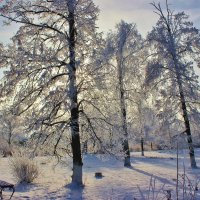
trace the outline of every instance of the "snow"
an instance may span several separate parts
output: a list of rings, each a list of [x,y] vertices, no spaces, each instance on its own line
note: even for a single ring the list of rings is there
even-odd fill
[[[39,200],[52,200],[56,199],[61,200],[67,199],[76,200],[125,200],[142,199],[139,190],[141,190],[144,195],[148,193],[150,180],[152,176],[156,179],[156,190],[158,190],[165,184],[164,190],[171,189],[175,194],[176,179],[176,151],[150,151],[145,153],[145,157],[142,157],[140,152],[131,153],[132,168],[123,168],[123,162],[110,156],[105,156],[94,154],[90,154],[84,155],[83,180],[85,185],[81,190],[70,186],[71,175],[70,158],[67,161],[67,163],[62,163],[56,165],[56,160],[45,157],[38,157],[37,160],[41,170],[39,178],[32,184],[27,185],[23,184],[17,184],[12,175],[9,169],[9,158],[0,158],[0,179],[12,183],[16,184],[16,190],[13,199],[18,200],[28,199]],[[189,159],[187,154],[187,150],[180,150],[179,163],[180,173],[183,173],[184,165],[185,167],[187,176],[192,180],[200,178],[200,169],[191,169],[189,163]],[[197,165],[200,166],[200,148],[196,152],[196,157]],[[102,178],[95,178],[95,172],[102,172],[103,176]],[[6,199],[11,192],[5,190],[4,194]],[[200,199],[200,192],[198,191],[198,195],[196,199]]]

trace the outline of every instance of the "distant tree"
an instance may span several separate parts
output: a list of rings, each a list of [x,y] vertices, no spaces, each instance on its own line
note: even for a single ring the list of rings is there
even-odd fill
[[[183,12],[175,14],[169,8],[167,0],[166,3],[166,15],[160,4],[152,3],[152,4],[155,9],[155,13],[159,14],[159,19],[156,25],[153,29],[148,35],[147,39],[150,45],[150,49],[152,56],[150,57],[148,67],[147,65],[146,83],[149,84],[154,81],[159,79],[156,84],[157,89],[160,91],[160,95],[161,99],[165,99],[167,105],[173,106],[173,110],[177,115],[182,113],[183,118],[185,127],[185,132],[187,135],[187,140],[189,148],[189,152],[191,165],[192,168],[196,168],[196,164],[193,144],[190,123],[189,111],[190,111],[192,101],[196,101],[199,97],[199,91],[198,78],[194,70],[192,61],[196,54],[193,47],[193,43],[197,40],[199,40],[199,34],[197,29],[193,27],[192,23],[188,21],[188,16]],[[163,108],[163,112],[165,112]]]

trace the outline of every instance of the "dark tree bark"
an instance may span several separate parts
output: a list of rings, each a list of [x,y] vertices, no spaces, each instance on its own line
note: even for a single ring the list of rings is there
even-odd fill
[[[11,143],[12,131],[12,125],[10,121],[9,120],[7,126],[8,124],[8,137],[7,142],[8,140],[9,147],[11,147]]]
[[[144,138],[141,138],[141,155],[144,156]]]
[[[73,158],[73,166],[72,183],[80,185],[82,185],[82,165],[83,165],[82,161],[81,148],[80,142],[79,123],[79,113],[78,102],[77,98],[78,94],[76,82],[76,76],[75,55],[75,42],[76,38],[75,21],[74,9],[73,5],[69,5],[69,34],[69,51],[70,55],[69,74],[69,94],[71,105],[71,122],[70,127],[71,125],[71,130],[72,142],[71,142]]]
[[[174,40],[171,30],[170,26],[168,24],[168,32],[170,40],[171,46],[171,54],[174,64],[176,76],[179,92],[181,105],[182,109],[182,114],[184,121],[185,127],[185,131],[187,135],[187,140],[189,149],[190,161],[192,169],[197,167],[196,164],[194,150],[193,144],[191,131],[190,126],[190,122],[189,120],[187,108],[185,98],[182,82],[181,76],[180,73],[180,68],[177,56],[177,52],[176,52]]]
[[[182,81],[180,73],[180,69],[175,46],[174,40],[171,29],[169,24],[167,24],[169,37],[170,41],[171,50],[171,54],[174,64],[176,76],[179,92],[181,105],[182,107],[182,113],[184,121],[186,131],[185,129],[185,131],[187,135],[187,139],[189,150],[190,160],[192,169],[197,167],[196,164],[194,151],[192,139],[192,135],[191,132],[189,119],[186,104],[185,97],[183,89]]]
[[[193,144],[191,131],[190,127],[190,123],[188,115],[188,111],[187,110],[185,98],[182,85],[181,80],[180,81],[178,77],[177,79],[179,80],[177,80],[179,88],[180,95],[180,99],[182,108],[182,113],[184,120],[185,127],[185,131],[187,135],[187,140],[189,149],[189,153],[191,166],[193,168],[197,168],[196,162],[195,160],[195,156]]]

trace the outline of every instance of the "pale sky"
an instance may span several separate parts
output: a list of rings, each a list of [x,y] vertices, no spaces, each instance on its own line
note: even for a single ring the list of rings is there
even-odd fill
[[[153,12],[154,10],[153,6],[149,3],[156,2],[156,3],[160,2],[162,7],[165,8],[166,0],[94,0],[95,4],[99,6],[101,12],[100,12],[98,24],[100,30],[106,32],[110,29],[113,29],[117,23],[123,19],[127,22],[133,23],[131,22],[136,23],[139,32],[140,32],[144,38],[146,35],[152,28],[158,20],[158,15]],[[200,0],[168,0],[169,5],[171,10],[175,12],[180,12],[184,11],[189,17],[189,21],[193,22],[196,28],[200,29]],[[194,68],[199,76],[199,83],[200,81],[200,69],[196,67]]]
[[[152,0],[94,0],[95,4],[98,5],[101,11],[100,13],[98,25],[100,29],[106,32],[110,29],[114,28],[116,23],[122,19],[128,22],[132,22],[136,23],[139,31],[144,37],[147,32],[151,30],[152,26],[157,22],[158,16],[153,12],[154,10],[153,6],[149,4],[154,1]],[[190,20],[193,22],[196,27],[200,29],[200,0],[168,0],[171,10],[178,11],[183,11],[190,16]],[[164,7],[166,0],[153,0],[156,2],[160,2]]]
[[[111,29],[114,29],[115,25],[123,19],[127,22],[132,23],[132,22],[137,24],[138,31],[144,36],[146,36],[147,32],[151,31],[152,26],[157,22],[158,16],[153,12],[154,10],[153,6],[149,4],[153,1],[153,0],[93,0],[96,5],[100,7],[99,21],[98,19],[97,25],[100,31],[107,32]],[[196,27],[200,29],[200,0],[167,0],[170,5],[170,9],[175,11],[183,11],[190,16],[190,21],[192,21]],[[13,23],[11,26],[2,26],[2,18],[0,18],[0,42],[9,43],[9,39],[13,36],[17,29],[17,25]],[[156,2],[160,2],[163,7],[166,0],[154,0]],[[2,70],[0,70],[0,79],[2,76]],[[200,74],[200,70],[197,68],[198,74]]]
[[[97,24],[101,31],[107,32],[109,29],[113,29],[118,22],[122,19],[128,22],[132,22],[136,23],[139,31],[144,37],[147,32],[151,30],[152,26],[156,23],[157,19],[157,15],[153,11],[153,7],[149,4],[153,1],[149,0],[94,0],[95,4],[98,5],[101,11],[99,17]],[[200,29],[200,0],[168,0],[171,9],[177,11],[183,11],[190,16],[190,20],[193,21],[195,26]],[[10,38],[13,36],[16,30],[16,24],[12,24],[11,26],[5,26],[7,27],[2,26],[2,18],[0,18],[0,42],[8,43]],[[161,2],[161,5],[164,5],[165,0],[153,0],[156,2]]]

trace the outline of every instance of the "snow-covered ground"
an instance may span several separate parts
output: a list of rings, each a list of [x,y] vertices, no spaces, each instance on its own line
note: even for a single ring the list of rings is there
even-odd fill
[[[82,190],[66,186],[70,181],[71,172],[70,165],[64,164],[59,164],[55,166],[54,165],[56,161],[51,159],[43,158],[37,158],[37,161],[40,166],[40,170],[41,170],[39,178],[32,184],[27,185],[17,184],[10,172],[9,162],[9,158],[0,158],[0,179],[16,184],[16,191],[13,198],[15,200],[31,199],[36,200],[65,200],[63,199],[79,200],[83,199],[88,200],[127,200],[142,199],[142,194],[147,196],[149,189],[149,184],[152,177],[155,182],[155,187],[156,191],[164,187],[161,191],[172,190],[172,194],[175,194],[176,186],[176,152],[171,151],[153,151],[149,152],[145,152],[145,157],[142,157],[139,152],[133,153],[131,154],[132,158],[132,168],[123,168],[123,162],[110,156],[93,155],[89,154],[84,156],[84,176],[83,178],[85,186]],[[180,174],[182,174],[185,165],[187,177],[193,181],[190,185],[194,184],[194,181],[200,177],[200,169],[190,169],[189,160],[186,150],[180,152],[179,164]],[[196,157],[197,165],[200,166],[200,148],[196,152]],[[102,172],[104,178],[98,179],[94,177],[95,172]],[[197,195],[196,200],[200,200],[200,191],[197,191]],[[11,192],[4,192],[6,199]],[[182,183],[182,179],[180,176],[179,179]],[[161,200],[161,196],[156,199]]]

